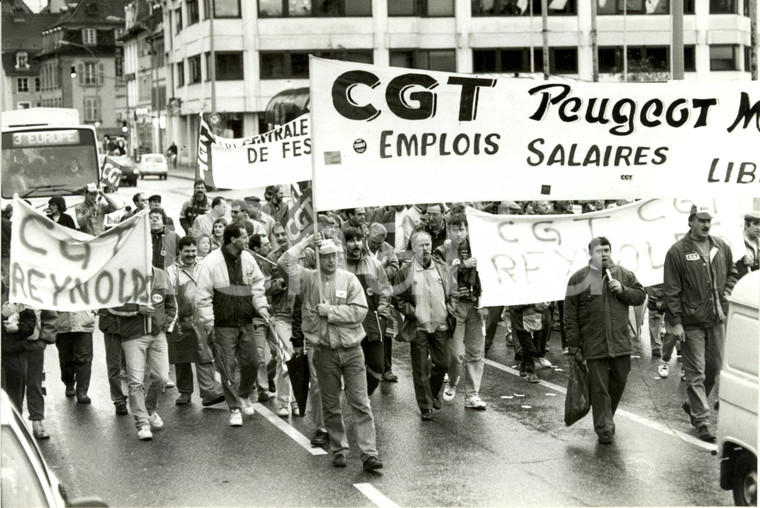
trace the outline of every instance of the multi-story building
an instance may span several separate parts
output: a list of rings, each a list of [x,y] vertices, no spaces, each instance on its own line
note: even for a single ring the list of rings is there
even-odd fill
[[[124,10],[125,30],[119,40],[123,42],[124,52],[124,70],[127,88],[126,115],[130,147],[133,154],[148,153],[163,153],[172,140],[166,140],[166,88],[165,81],[163,16],[160,1],[152,0],[132,0]]]
[[[122,134],[117,110],[124,109],[125,91],[123,76],[123,55],[120,44],[116,43],[116,37],[123,27],[124,0],[83,0],[58,14],[53,23],[44,29],[41,33],[29,34],[30,37],[41,37],[42,49],[36,56],[39,63],[40,93],[40,105],[44,107],[59,107],[74,108],[79,111],[81,122],[98,126],[100,136]]]
[[[167,0],[164,7],[164,25],[169,74],[171,136],[187,148],[181,159],[192,163],[200,114],[220,113],[223,136],[250,136],[266,128],[262,115],[271,97],[287,88],[308,86],[308,54],[385,65],[470,73],[540,73],[543,68],[541,0],[215,0],[215,16],[209,16],[210,0]],[[597,0],[597,55],[600,81],[669,79],[671,69],[672,17],[668,0]],[[683,30],[685,79],[692,81],[750,80],[750,2],[755,0],[684,0]],[[592,12],[590,3],[576,0],[547,0],[549,73],[590,81],[593,77]],[[215,63],[216,82],[209,79]]]
[[[2,90],[2,110],[20,109],[41,106],[41,86],[39,72],[39,63],[34,56],[42,49],[42,40],[39,34],[56,20],[57,15],[45,14],[35,14],[20,0],[7,0],[2,2],[2,82],[0,86]]]

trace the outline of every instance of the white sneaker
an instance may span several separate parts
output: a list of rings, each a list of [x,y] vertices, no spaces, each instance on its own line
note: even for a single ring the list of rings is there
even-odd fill
[[[480,410],[486,410],[487,405],[477,394],[467,397],[465,401],[465,408],[475,409]]]
[[[149,415],[149,419],[150,425],[152,429],[159,430],[163,428],[164,424],[161,418],[158,414],[159,413],[154,412],[153,414]]]
[[[294,416],[300,416],[300,411],[297,404],[291,404],[291,414]]]
[[[238,427],[243,425],[242,415],[240,409],[230,409],[230,418],[229,422],[230,426]]]
[[[146,425],[139,428],[137,433],[140,440],[151,440],[153,436],[151,430],[149,426]]]
[[[241,397],[241,406],[240,411],[247,416],[254,415],[254,411],[253,404],[248,397]]]
[[[168,380],[165,385],[166,388],[173,388],[175,387],[175,383],[171,380]]]
[[[658,373],[661,378],[667,378],[669,374],[669,366],[667,362],[663,361],[661,361],[658,366]]]
[[[552,367],[552,363],[546,358],[544,357],[539,357],[538,360],[542,368],[550,368]]]
[[[291,414],[287,406],[283,406],[276,410],[277,417],[278,416],[283,417],[287,417]]]
[[[445,387],[443,395],[443,400],[447,402],[451,402],[455,397],[456,393],[456,385],[451,385],[447,384]]]

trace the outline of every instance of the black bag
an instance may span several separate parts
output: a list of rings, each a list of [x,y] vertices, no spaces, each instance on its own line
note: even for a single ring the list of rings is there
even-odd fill
[[[584,417],[590,411],[590,392],[588,378],[588,370],[586,364],[572,357],[570,363],[570,370],[565,402],[565,412],[564,419],[567,427]]]

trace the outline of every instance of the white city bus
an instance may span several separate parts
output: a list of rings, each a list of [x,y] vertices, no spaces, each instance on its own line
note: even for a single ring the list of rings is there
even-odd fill
[[[99,184],[100,178],[100,163],[96,131],[92,126],[80,125],[78,112],[72,109],[58,108],[33,108],[2,112],[2,190],[3,208],[16,192],[20,197],[28,199],[37,207],[46,206],[48,198],[52,196],[81,196],[83,188],[89,183]]]

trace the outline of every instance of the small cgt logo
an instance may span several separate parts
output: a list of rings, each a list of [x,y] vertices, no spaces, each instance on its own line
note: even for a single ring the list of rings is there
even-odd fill
[[[367,144],[365,140],[364,140],[360,138],[356,140],[355,140],[353,144],[353,147],[356,153],[361,154],[365,152],[367,148]]]

